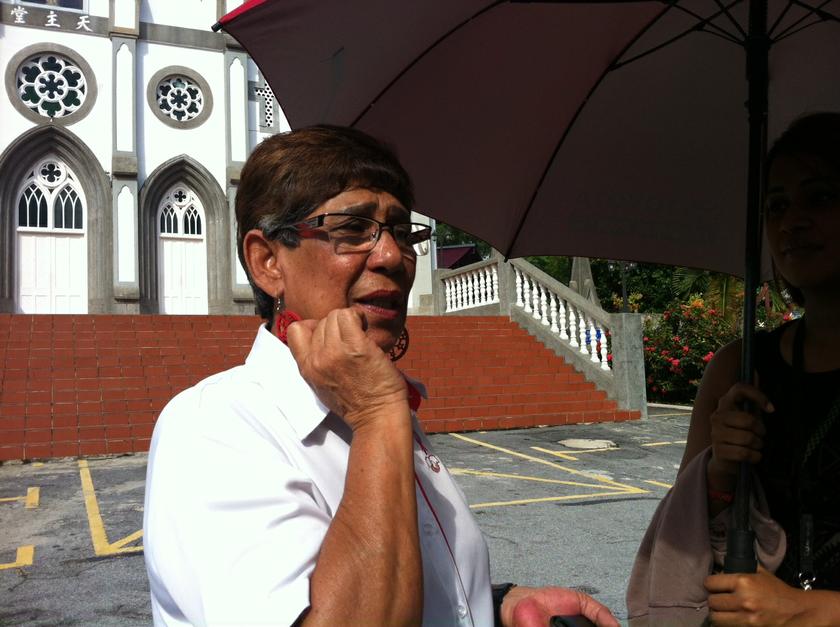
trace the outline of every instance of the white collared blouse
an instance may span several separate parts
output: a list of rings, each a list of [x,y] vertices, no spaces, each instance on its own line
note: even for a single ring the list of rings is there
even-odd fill
[[[322,542],[342,497],[352,434],[347,425],[324,406],[301,376],[288,348],[261,326],[245,364],[208,378],[176,396],[164,409],[156,424],[148,460],[144,516],[144,545],[155,626],[212,625],[291,625],[309,605],[309,583]],[[424,582],[423,625],[493,626],[487,546],[461,492],[442,463],[431,452],[430,444],[415,420],[415,476]]]

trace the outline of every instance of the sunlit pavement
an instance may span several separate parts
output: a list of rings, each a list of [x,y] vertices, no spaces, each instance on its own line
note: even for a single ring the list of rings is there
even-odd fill
[[[657,504],[674,479],[680,461],[688,426],[688,410],[658,407],[650,409],[650,420],[431,436],[435,450],[462,487],[489,543],[494,582],[510,581],[532,585],[556,584],[581,588],[607,604],[619,618],[625,617],[624,590],[636,548]],[[142,517],[146,455],[134,455],[110,458],[65,459],[0,467],[0,625],[42,626],[65,625],[150,625],[151,621],[147,582],[142,555]]]

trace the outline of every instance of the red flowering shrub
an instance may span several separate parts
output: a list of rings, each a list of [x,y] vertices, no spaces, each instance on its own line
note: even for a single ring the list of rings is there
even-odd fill
[[[657,319],[649,318],[644,324],[644,349],[647,389],[648,401],[688,404],[693,402],[704,369],[716,350],[740,336],[739,331],[726,322],[720,312],[706,306],[702,298],[695,298],[688,303],[675,302]]]

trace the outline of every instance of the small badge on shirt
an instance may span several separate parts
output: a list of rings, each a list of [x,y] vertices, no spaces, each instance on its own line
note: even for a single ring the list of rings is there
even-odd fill
[[[439,459],[435,454],[428,453],[425,458],[426,463],[433,472],[439,473],[441,468],[441,464]]]

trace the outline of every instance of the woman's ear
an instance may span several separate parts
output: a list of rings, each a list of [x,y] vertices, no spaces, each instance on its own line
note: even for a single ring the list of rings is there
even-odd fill
[[[258,229],[253,229],[245,234],[243,238],[243,252],[248,271],[255,284],[264,292],[275,297],[283,292],[284,282],[283,271],[279,259],[278,254],[281,243],[267,239],[262,231]]]

